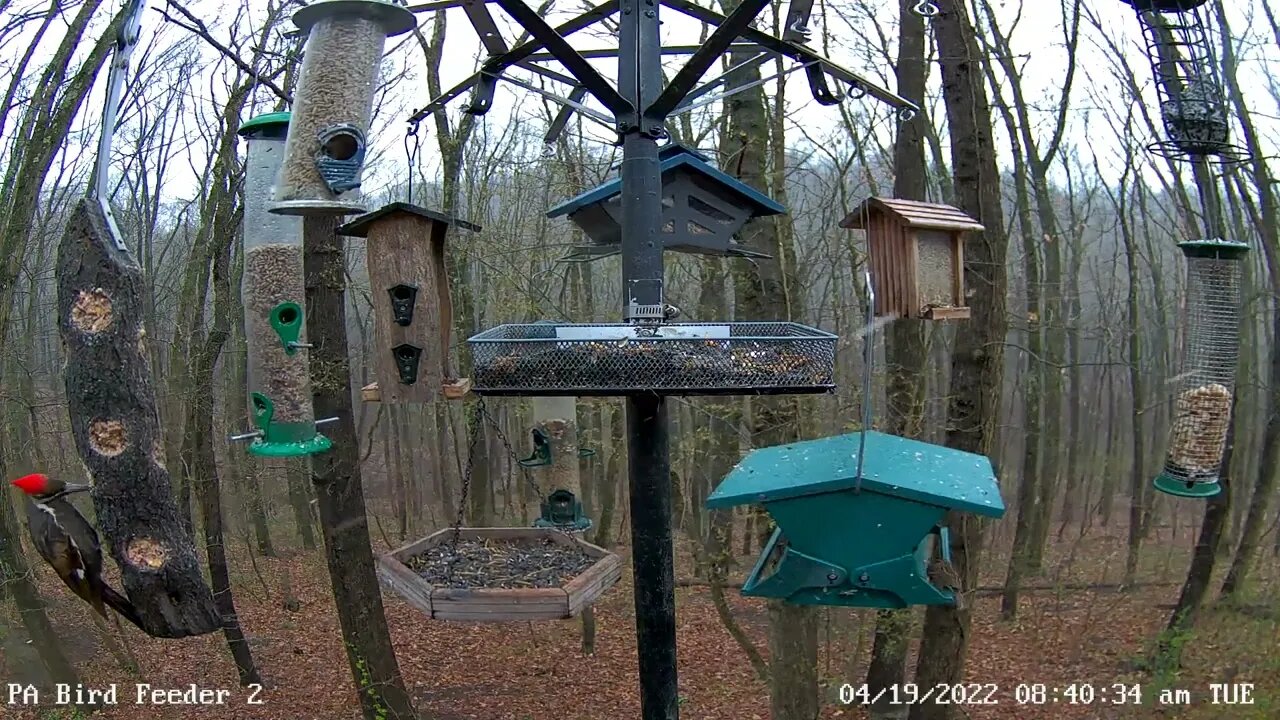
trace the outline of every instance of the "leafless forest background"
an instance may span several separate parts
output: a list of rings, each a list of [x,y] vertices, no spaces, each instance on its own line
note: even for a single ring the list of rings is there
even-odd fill
[[[1000,684],[1000,706],[913,708],[911,718],[1223,717],[1205,701],[1209,682],[1253,681],[1259,701],[1231,718],[1274,718],[1280,707],[1276,560],[1280,555],[1280,514],[1274,504],[1280,435],[1280,270],[1276,168],[1280,7],[1269,0],[1208,4],[1234,119],[1233,139],[1257,158],[1220,176],[1232,238],[1250,242],[1233,436],[1224,495],[1207,502],[1166,498],[1149,487],[1162,462],[1177,363],[1184,270],[1176,242],[1196,236],[1200,209],[1190,170],[1144,151],[1162,132],[1133,14],[1116,0],[1028,3],[947,0],[927,23],[902,4],[825,2],[813,45],[895,89],[910,61],[924,69],[923,114],[911,124],[920,163],[895,159],[896,120],[869,99],[818,109],[801,84],[774,83],[681,117],[676,139],[717,156],[718,163],[791,209],[757,229],[782,287],[762,300],[759,269],[742,261],[667,254],[668,298],[694,320],[786,318],[840,334],[837,393],[784,402],[698,398],[674,403],[672,417],[683,715],[693,718],[859,718],[867,710],[840,703],[839,686],[931,677]],[[302,51],[288,18],[296,3],[266,0],[217,7],[154,2],[144,21],[156,34],[136,52],[112,160],[115,213],[146,274],[149,350],[161,397],[166,459],[201,546],[203,518],[220,513],[232,593],[265,689],[265,706],[106,708],[103,717],[347,718],[361,714],[341,643],[306,464],[261,462],[225,437],[247,428],[241,286],[244,146],[235,133],[253,115],[287,108]],[[858,429],[864,401],[873,403],[877,427],[944,441],[952,354],[975,324],[900,322],[877,334],[874,387],[861,388],[865,242],[837,224],[865,198],[912,188],[921,199],[964,205],[953,172],[952,127],[939,68],[964,49],[987,97],[970,109],[993,133],[997,174],[976,181],[999,190],[1004,309],[984,337],[1004,338],[1000,409],[986,442],[1010,512],[974,531],[974,605],[962,615],[960,654],[919,649],[925,614],[828,609],[787,612],[739,597],[733,586],[751,565],[761,529],[751,515],[712,516],[701,501],[747,448]],[[618,259],[583,266],[555,262],[580,238],[567,222],[546,220],[547,208],[600,182],[621,154],[579,121],[551,147],[541,138],[556,109],[531,96],[499,95],[507,105],[480,119],[452,111],[423,122],[415,167],[406,162],[403,119],[474,62],[473,38],[454,14],[422,15],[419,31],[388,42],[377,106],[378,139],[367,206],[408,198],[481,224],[482,232],[450,234],[457,366],[467,375],[466,337],[503,322],[619,319]],[[101,0],[0,3],[0,334],[0,476],[42,471],[85,481],[69,432],[55,312],[55,256],[65,219],[92,175],[102,81],[119,9]],[[472,628],[426,621],[392,595],[384,597],[401,676],[422,718],[595,718],[638,714],[629,571],[587,622]],[[6,682],[144,682],[237,688],[237,670],[219,636],[162,642],[100,624],[29,551],[16,493],[0,506],[0,677]],[[361,469],[375,552],[447,527],[457,510],[468,443],[466,403],[390,407],[361,401],[360,386],[372,381],[370,300],[362,240],[347,238],[348,324]],[[599,449],[581,468],[592,541],[629,556],[622,402],[587,398],[578,405],[585,446]],[[538,506],[503,439],[527,455],[528,401],[489,400],[502,432],[487,427],[465,514],[470,525],[529,524]],[[1012,697],[1017,683],[1143,683],[1145,706],[1018,707]],[[196,395],[213,393],[212,436],[188,443]],[[1158,714],[1151,702],[1158,687],[1192,688],[1197,703]],[[74,717],[73,711],[7,707],[0,717]],[[194,442],[213,443],[216,468],[195,467]],[[229,327],[220,328],[212,308],[220,292],[231,298]],[[198,356],[216,362],[211,388],[191,371]],[[787,8],[776,2],[760,21],[773,28]]]

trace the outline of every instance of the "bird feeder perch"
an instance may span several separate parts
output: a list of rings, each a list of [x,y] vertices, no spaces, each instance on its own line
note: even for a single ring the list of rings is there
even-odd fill
[[[750,219],[786,213],[785,207],[714,167],[703,154],[672,142],[660,150],[663,213],[660,231],[664,250],[706,255],[766,258],[770,256],[746,249],[735,241],[735,236]],[[586,234],[592,244],[578,247],[563,261],[589,261],[620,253],[622,231],[622,178],[616,178],[551,209],[546,215],[550,218],[566,216]]]
[[[366,238],[367,267],[370,278],[376,349],[377,400],[391,404],[434,402],[446,387],[457,388],[459,383],[448,362],[453,318],[448,276],[445,265],[446,237],[450,225],[478,232],[480,227],[409,203],[397,202],[359,217],[339,229],[339,234]]]
[[[308,36],[295,96],[283,167],[274,194],[273,213],[292,215],[341,215],[363,212],[358,190],[366,153],[373,105],[386,38],[406,33],[416,27],[416,17],[407,8],[378,0],[322,0],[299,9],[292,17],[296,26]]]
[[[1210,497],[1220,492],[1219,473],[1224,455],[1233,399],[1233,391],[1240,346],[1240,287],[1244,260],[1250,248],[1246,243],[1212,240],[1179,243],[1186,258],[1188,275],[1184,322],[1185,334],[1179,384],[1164,469],[1154,482],[1156,488],[1168,494],[1184,497]]]
[[[1231,149],[1229,142],[1230,127],[1224,89],[1218,75],[1212,50],[1199,9],[1208,0],[1121,0],[1135,9],[1142,27],[1159,100],[1159,106],[1168,141],[1158,143],[1152,148],[1167,155],[1200,156],[1224,154]]]
[[[245,326],[247,342],[247,380],[252,418],[257,430],[248,451],[262,457],[287,457],[308,455],[330,449],[332,441],[317,432],[313,408],[303,306],[305,295],[301,219],[270,213],[267,206],[284,159],[291,113],[283,112],[258,116],[243,124],[238,132],[247,142],[243,235],[245,252],[242,292],[245,302]]]
[[[932,320],[969,319],[971,310],[967,307],[964,279],[964,234],[984,231],[984,226],[953,206],[896,199],[871,197],[841,221],[840,227],[865,230],[871,276],[876,289],[874,313],[877,317],[918,318]]]
[[[858,476],[860,432],[751,451],[708,498],[707,508],[725,508],[746,504],[762,504],[778,526],[741,590],[744,595],[782,599],[795,604],[890,608],[903,608],[913,605],[953,605],[954,593],[931,585],[927,573],[930,535],[940,535],[945,554],[946,528],[940,525],[948,511],[957,510],[995,518],[1003,517],[1004,506],[990,461],[984,456],[867,430],[861,481]]]
[[[435,547],[448,544],[454,537],[454,529],[445,529],[377,558],[376,571],[382,584],[399,595],[408,603],[432,619],[474,622],[493,622],[567,619],[576,616],[593,603],[621,578],[621,561],[617,555],[559,530],[546,528],[460,528],[459,533],[463,540],[478,540],[490,543],[546,541],[581,550],[595,560],[585,570],[560,587],[538,587],[504,588],[475,586],[476,579],[458,579],[468,587],[448,587],[433,585],[412,568],[417,557]]]

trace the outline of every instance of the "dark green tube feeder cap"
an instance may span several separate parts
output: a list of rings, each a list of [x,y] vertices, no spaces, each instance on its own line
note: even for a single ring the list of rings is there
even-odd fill
[[[1178,245],[1187,258],[1218,259],[1231,260],[1240,259],[1246,256],[1250,250],[1249,244],[1244,242],[1228,241],[1217,239],[1184,241]]]
[[[282,139],[286,138],[291,115],[289,111],[269,113],[257,116],[243,123],[238,131],[239,136],[247,138]]]
[[[1221,489],[1220,483],[1216,481],[1210,482],[1190,482],[1167,473],[1161,473],[1153,480],[1153,486],[1159,491],[1169,495],[1187,498],[1207,498],[1212,497],[1220,493]]]

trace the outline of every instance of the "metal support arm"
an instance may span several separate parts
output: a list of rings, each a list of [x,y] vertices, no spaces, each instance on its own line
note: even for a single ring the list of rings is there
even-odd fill
[[[418,122],[430,115],[443,109],[450,102],[477,84],[483,72],[498,73],[529,58],[545,47],[544,43],[534,33],[534,39],[516,46],[503,55],[490,58],[482,65],[481,71],[474,74],[441,95],[433,99],[424,107],[413,114],[409,119],[410,123]],[[554,28],[554,33],[562,39],[613,15],[618,12],[619,0],[605,0],[607,1],[577,16]],[[541,24],[546,25],[535,13],[529,11]]]
[[[552,27],[522,0],[493,0],[539,42],[554,54],[569,72],[598,100],[618,118],[635,112],[634,106],[584,58],[574,49],[557,28]],[[499,57],[503,62],[507,62],[515,52],[509,52]],[[486,70],[494,70],[486,63]]]
[[[141,20],[145,4],[144,0],[128,0],[120,31],[117,37],[109,71],[107,92],[97,153],[94,183],[94,196],[101,207],[117,250],[128,251],[110,208],[109,195],[109,170],[115,126],[120,103],[128,73],[131,54],[139,39],[141,30]]]
[[[698,81],[750,25],[770,0],[743,0],[689,59],[654,102],[644,110],[645,117],[660,121],[665,119],[695,87]]]
[[[741,31],[740,35],[744,40],[756,43],[768,49],[806,64],[819,63],[825,72],[842,81],[863,90],[869,95],[900,110],[919,111],[918,106],[910,101],[850,71],[836,65],[811,49],[782,39],[748,26]],[[663,0],[663,5],[702,22],[718,26],[728,21],[725,16],[712,10],[697,5],[689,0]]]

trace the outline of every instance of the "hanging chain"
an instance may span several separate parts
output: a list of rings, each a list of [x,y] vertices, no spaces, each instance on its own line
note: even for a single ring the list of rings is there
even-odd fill
[[[937,5],[929,0],[922,0],[912,7],[912,11],[918,15],[927,18],[935,17],[940,11]]]
[[[416,161],[420,146],[420,139],[418,134],[419,122],[416,121],[409,123],[404,139],[404,143],[408,168],[407,193],[407,202],[413,203],[413,182],[416,169]]]

